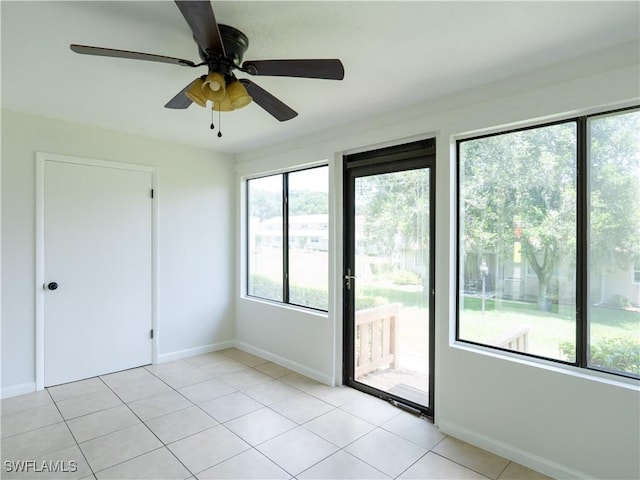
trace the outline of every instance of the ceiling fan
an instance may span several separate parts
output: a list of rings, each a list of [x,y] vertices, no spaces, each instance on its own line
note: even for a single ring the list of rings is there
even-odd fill
[[[175,2],[191,30],[202,62],[197,64],[189,60],[153,54],[73,44],[70,45],[71,50],[80,54],[114,57],[159,62],[194,68],[206,65],[208,69],[208,74],[200,76],[186,86],[166,104],[164,108],[185,109],[193,102],[205,108],[208,101],[212,102],[212,110],[221,111],[230,111],[242,108],[253,101],[279,121],[286,121],[298,116],[296,112],[280,100],[247,78],[238,79],[234,74],[235,70],[254,76],[278,76],[342,80],[344,76],[344,68],[340,60],[332,59],[248,60],[243,62],[243,57],[249,45],[248,39],[245,34],[233,27],[217,23],[210,1],[186,1],[176,0]]]

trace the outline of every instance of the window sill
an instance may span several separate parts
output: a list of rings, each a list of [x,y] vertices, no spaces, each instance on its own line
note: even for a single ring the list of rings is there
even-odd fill
[[[301,313],[312,316],[315,316],[319,318],[328,318],[328,312],[296,305],[288,304],[276,301],[250,296],[245,294],[240,296],[240,299],[246,301],[286,310]]]
[[[518,353],[493,349],[494,348],[478,345],[470,344],[463,341],[454,341],[449,346],[457,350],[486,356],[505,361],[516,363],[524,366],[542,369],[551,372],[569,375],[573,377],[639,392],[640,392],[640,380],[632,378],[595,370],[587,369],[571,365],[535,357],[526,357]]]

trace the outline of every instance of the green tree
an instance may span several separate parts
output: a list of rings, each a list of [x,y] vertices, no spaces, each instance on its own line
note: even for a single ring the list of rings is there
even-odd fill
[[[520,242],[523,256],[538,278],[538,303],[540,310],[549,308],[549,291],[555,270],[562,258],[574,259],[576,248],[576,210],[577,194],[576,127],[574,122],[566,123],[463,142],[461,152],[462,207],[464,211],[463,238],[467,261],[477,261],[484,252],[495,252],[504,257],[508,256],[515,242]],[[590,122],[589,169],[591,266],[601,268],[612,267],[627,268],[640,248],[640,114],[633,112],[629,114],[596,118]]]
[[[328,206],[328,194],[325,192],[306,190],[292,190],[289,194],[290,198],[289,205],[289,215],[302,215],[327,214]],[[251,190],[251,196],[250,200],[251,210],[250,215],[258,218],[262,221],[270,218],[282,216],[282,192],[256,188]]]
[[[394,252],[422,249],[428,249],[429,209],[429,173],[425,168],[357,178],[359,196],[356,200],[356,215],[363,215],[365,219],[365,231],[366,247],[370,253],[382,254],[391,259]]]
[[[291,190],[289,193],[289,215],[307,215],[328,214],[328,193],[323,191],[299,190]]]
[[[596,118],[590,122],[590,173],[589,177],[591,205],[590,214],[590,264],[593,271],[599,272],[600,280],[599,285],[592,286],[599,292],[599,297],[592,300],[603,304],[606,300],[606,271],[615,268],[627,269],[636,255],[640,254],[640,112],[632,112],[618,115]]]
[[[252,217],[256,217],[263,221],[270,218],[282,216],[282,193],[277,191],[255,188],[250,189],[250,197],[249,201],[250,209],[249,215]]]
[[[461,163],[463,187],[464,229],[464,247],[466,252],[477,258],[484,252],[497,252],[503,259],[512,254],[515,242],[520,242],[522,255],[538,278],[538,305],[541,310],[550,309],[549,288],[553,274],[562,256],[570,257],[575,250],[576,194],[576,137],[575,124],[568,123],[463,142]]]

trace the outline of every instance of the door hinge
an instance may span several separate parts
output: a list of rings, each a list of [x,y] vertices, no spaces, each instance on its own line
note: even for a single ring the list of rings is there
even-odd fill
[[[154,196],[154,189],[151,189],[151,197],[153,200]]]
[[[154,331],[152,328],[150,331],[150,338],[153,339],[154,337]]]

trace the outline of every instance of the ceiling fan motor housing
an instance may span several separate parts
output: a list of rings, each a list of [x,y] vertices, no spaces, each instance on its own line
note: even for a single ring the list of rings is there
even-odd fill
[[[243,57],[249,46],[249,41],[246,35],[236,28],[222,24],[218,24],[219,29],[225,51],[225,58],[216,52],[208,52],[199,47],[199,54],[201,58],[209,67],[209,71],[217,71],[224,74],[229,75],[234,68],[242,64]]]

